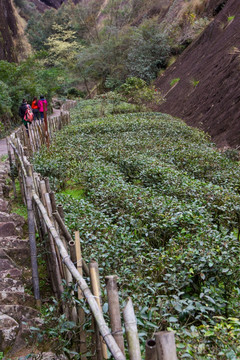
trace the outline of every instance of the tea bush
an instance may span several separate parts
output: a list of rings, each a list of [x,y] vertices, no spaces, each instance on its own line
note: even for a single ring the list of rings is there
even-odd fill
[[[64,205],[66,223],[70,231],[80,230],[85,260],[93,258],[98,261],[102,278],[111,273],[116,273],[119,277],[121,303],[129,295],[133,298],[142,341],[153,334],[156,329],[172,328],[176,333],[179,358],[204,359],[236,359],[240,356],[238,311],[240,299],[240,270],[239,231],[240,226],[239,165],[234,159],[218,151],[203,132],[189,127],[181,121],[160,113],[143,113],[112,115],[109,100],[105,101],[105,117],[99,118],[97,108],[99,100],[81,102],[72,113],[72,123],[56,135],[49,152],[45,149],[35,156],[35,169],[51,179],[52,184],[58,192],[57,199]],[[84,189],[82,199],[76,199],[61,192],[69,180]]]

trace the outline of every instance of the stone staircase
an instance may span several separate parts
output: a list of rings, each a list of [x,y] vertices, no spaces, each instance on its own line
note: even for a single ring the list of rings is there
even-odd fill
[[[9,189],[5,182],[8,175],[9,168],[7,162],[4,163],[0,162],[0,352],[6,354],[7,358],[26,346],[26,337],[29,338],[30,326],[38,326],[42,323],[39,317],[39,313],[35,308],[35,302],[33,297],[26,292],[26,286],[31,284],[30,256],[30,252],[28,240],[22,239],[23,235],[23,227],[25,223],[25,219],[18,215],[10,213]]]

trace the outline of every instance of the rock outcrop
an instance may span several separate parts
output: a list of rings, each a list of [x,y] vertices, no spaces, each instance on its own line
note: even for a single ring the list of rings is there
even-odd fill
[[[240,34],[239,30],[240,16],[240,4],[239,0],[212,1],[211,0],[212,9],[216,14],[215,18],[201,34],[181,55],[172,66],[169,67],[162,76],[157,79],[156,86],[166,98],[166,102],[159,106],[155,106],[155,110],[168,113],[181,118],[186,121],[189,125],[197,127],[209,133],[216,144],[221,147],[228,146],[232,147],[239,146],[240,142],[240,125],[239,127],[240,107],[239,67],[240,61]]]
[[[26,57],[30,52],[31,48],[24,34],[24,20],[20,18],[12,1],[13,0],[0,0],[0,60],[5,60],[11,62],[16,62]]]
[[[11,355],[26,345],[25,339],[27,335],[29,338],[30,326],[40,325],[39,313],[35,308],[35,301],[33,297],[26,292],[26,285],[29,284],[29,275],[27,278],[24,274],[29,274],[30,270],[30,254],[29,243],[27,239],[22,239],[23,231],[22,229],[25,222],[24,218],[16,214],[10,214],[10,204],[8,199],[3,199],[4,194],[7,195],[5,180],[8,172],[8,167],[6,163],[0,163],[0,351]]]

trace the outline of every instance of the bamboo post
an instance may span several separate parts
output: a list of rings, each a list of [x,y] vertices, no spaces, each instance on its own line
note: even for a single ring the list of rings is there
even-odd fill
[[[101,344],[99,330],[98,328],[95,320],[93,316],[91,324],[92,338],[91,336],[92,344],[92,354],[94,355],[93,358],[95,360],[102,360],[103,358]],[[99,299],[95,294],[93,288],[93,280],[91,274],[94,271],[91,271],[91,262],[89,265],[90,275],[90,279],[92,291],[98,305],[99,310],[101,311],[99,307]],[[96,287],[97,289],[97,284]]]
[[[60,294],[63,292],[62,279],[64,276],[62,264],[60,256],[58,249],[55,245],[54,241],[50,233],[49,235],[50,245],[54,260],[56,274],[59,290]],[[45,197],[46,209],[49,217],[53,224],[53,222],[52,212],[50,198],[48,193],[45,193]]]
[[[51,257],[51,261],[53,266],[53,272],[55,276],[56,286],[56,287],[58,290],[58,295],[60,298],[63,291],[63,288],[62,283],[60,270],[58,264],[57,256],[55,248],[53,239],[50,233],[49,236],[49,244]],[[44,180],[41,180],[39,184],[40,186],[40,193],[42,202],[45,208],[47,209],[48,215],[50,218],[50,210],[48,206],[50,205],[48,204],[47,203],[45,194],[46,195],[47,194],[46,189],[46,185]]]
[[[141,360],[141,354],[139,340],[137,328],[137,324],[133,306],[131,298],[129,297],[125,307],[123,311],[123,314],[125,326],[128,345],[129,354],[130,360]]]
[[[163,331],[155,334],[156,345],[157,351],[157,359],[160,360],[177,360],[176,349],[175,341],[174,332]]]
[[[157,360],[157,354],[156,345],[156,341],[154,339],[150,339],[146,341],[145,348],[145,360]]]
[[[50,193],[51,192],[49,179],[50,178],[46,177],[44,179],[46,187],[47,194],[48,193]]]
[[[123,333],[121,323],[121,319],[119,301],[118,291],[117,284],[117,276],[115,275],[111,275],[105,277],[107,292],[108,301],[109,309],[110,322],[113,336],[116,342],[121,350],[123,354],[125,354],[124,343]]]
[[[57,222],[61,230],[69,245],[71,246],[71,244],[74,245],[74,244],[73,240],[64,223],[61,216],[60,217],[59,211],[59,209],[62,213],[63,211],[62,205],[58,205],[57,207],[58,211],[53,213],[53,215]],[[83,263],[83,269],[85,273],[88,277],[90,276],[88,268],[86,263],[83,259],[82,261]],[[74,255],[74,259],[76,260],[75,253]],[[71,255],[73,255],[72,253]]]
[[[44,118],[44,125],[45,133],[47,148],[49,149],[50,144],[49,137],[48,127],[47,118],[46,105],[43,101]]]
[[[7,139],[7,144],[8,156],[10,168],[10,175],[12,183],[13,193],[14,195],[14,199],[18,198],[17,197],[16,189],[15,180],[13,173],[13,165],[11,151],[8,137]]]
[[[51,202],[53,214],[54,213],[58,210],[57,209],[55,195],[54,191],[50,191],[49,194]]]
[[[29,239],[31,257],[32,273],[32,277],[34,293],[34,297],[36,301],[37,306],[40,307],[41,305],[40,297],[39,282],[38,270],[37,257],[37,251],[35,233],[34,217],[32,201],[32,181],[31,177],[27,177],[26,179],[27,193],[27,205],[28,217]]]
[[[97,262],[93,261],[91,261],[89,265],[90,271],[90,276],[93,293],[93,294],[96,298],[96,300],[98,304],[100,310],[102,311],[101,291],[100,286],[99,273],[98,266]],[[107,348],[105,343],[104,343],[102,338],[100,338],[101,346],[101,350],[103,358],[106,359],[108,358],[107,353]],[[100,348],[99,351],[99,360],[101,357],[100,352]],[[96,331],[96,335],[98,332],[99,331]],[[98,348],[97,346],[97,350],[98,352]]]
[[[85,354],[87,353],[86,336],[83,326],[85,322],[85,313],[82,307],[79,307],[78,312],[80,327],[80,348],[81,360],[87,360],[87,358]],[[80,241],[79,231],[75,231],[75,241],[76,261],[76,266],[78,271],[81,276],[83,276],[82,261],[82,257]],[[83,294],[80,288],[78,286],[78,299],[81,300],[83,299]]]
[[[62,220],[64,221],[64,214],[63,205],[62,204],[58,204],[57,206],[57,210]]]
[[[126,360],[125,356],[122,353],[111,334],[109,329],[106,324],[102,314],[97,303],[86,282],[82,277],[70,259],[69,255],[68,255],[60,238],[50,220],[45,209],[37,195],[33,192],[33,198],[39,209],[45,221],[45,223],[54,239],[59,249],[62,258],[64,263],[77,281],[78,285],[81,289],[90,307],[98,326],[100,331],[110,350],[115,360]]]

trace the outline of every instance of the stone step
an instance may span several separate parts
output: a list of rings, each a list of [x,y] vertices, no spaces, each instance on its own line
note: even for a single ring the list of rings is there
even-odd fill
[[[0,271],[0,279],[3,279],[8,278],[22,280],[22,270],[21,270],[17,268],[11,268],[13,269],[8,269]],[[1,264],[0,266],[1,268]]]
[[[0,222],[14,222],[17,228],[18,227],[25,226],[23,225],[27,222],[26,221],[23,217],[19,215],[14,213],[10,214],[9,214],[5,212],[0,212]]]
[[[17,266],[15,262],[10,258],[2,248],[0,248],[0,271],[6,270],[14,268],[17,268]]]
[[[21,239],[17,236],[13,236],[15,237],[6,237],[0,238],[0,248],[2,248],[6,253],[6,249],[11,249],[20,248],[22,249],[29,250],[29,240],[27,239]]]
[[[14,264],[20,266],[29,267],[31,264],[30,250],[29,241],[28,239],[24,240],[19,239],[18,237],[9,237],[5,238],[0,238],[0,260],[2,257],[2,252],[4,252],[4,257],[8,256],[8,258],[14,259]]]
[[[0,237],[3,237],[16,236],[17,234],[16,228],[14,223],[12,222],[1,222],[0,225]]]
[[[1,278],[0,281],[0,292],[10,292],[14,293],[16,292],[20,292],[24,293],[24,287],[23,282],[17,279],[7,278]]]
[[[36,310],[26,306],[18,305],[0,305],[0,329],[1,347],[1,351],[7,351],[10,347],[13,352],[14,348],[18,350],[26,345],[26,337],[28,338],[28,342],[32,342],[29,336],[31,333],[30,327],[41,327],[43,322],[39,317],[39,312]]]
[[[28,294],[20,292],[11,292],[3,291],[1,292],[0,293],[0,305],[23,305],[29,307],[35,307],[35,301],[34,297]]]
[[[8,201],[4,200],[0,198],[0,212],[4,212],[9,213],[10,209],[10,205],[9,205]]]
[[[7,304],[9,305],[0,305],[0,314],[4,314],[9,316],[13,318],[18,322],[27,322],[36,318],[38,322],[40,314],[39,311],[30,307],[22,305],[11,305]]]

